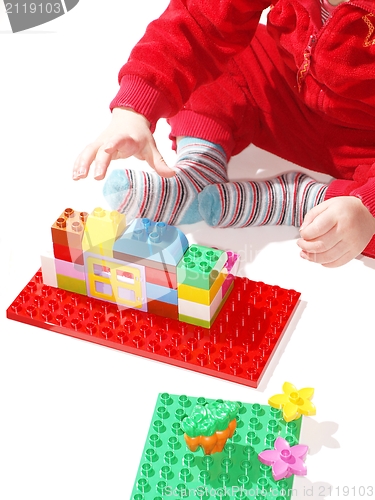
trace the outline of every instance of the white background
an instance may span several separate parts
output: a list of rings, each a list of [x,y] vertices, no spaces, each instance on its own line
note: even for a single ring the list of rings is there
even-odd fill
[[[359,486],[374,486],[374,429],[373,422],[374,359],[373,350],[375,261],[360,257],[341,268],[332,270],[301,260],[296,242],[298,231],[294,228],[277,227],[217,230],[207,228],[204,223],[182,227],[190,241],[217,247],[239,251],[242,256],[241,274],[251,279],[295,289],[302,293],[302,301],[273,362],[257,390],[165,365],[4,319],[5,310],[39,267],[39,254],[45,249],[51,223],[67,206],[88,211],[99,205],[106,207],[101,194],[102,183],[90,179],[76,183],[71,180],[72,164],[79,151],[105,127],[110,117],[108,106],[118,87],[117,73],[149,22],[160,14],[167,5],[167,0],[115,0],[97,1],[81,0],[78,6],[61,18],[24,33],[12,34],[2,3],[0,9],[0,113],[1,217],[0,422],[0,500],[118,500],[130,497],[156,397],[158,392],[266,403],[269,396],[279,392],[284,381],[292,381],[297,387],[314,386],[317,416],[303,421],[302,441],[311,448],[307,459],[308,477],[296,479],[297,498],[345,498],[343,487],[350,486],[350,499],[359,497]],[[230,162],[231,178],[268,177],[295,167],[252,147]],[[167,124],[160,122],[156,135],[159,147],[168,162],[173,163],[174,153],[170,151]],[[125,165],[140,168],[144,165],[131,158]],[[127,426],[134,425],[134,413],[138,431],[128,433]]]

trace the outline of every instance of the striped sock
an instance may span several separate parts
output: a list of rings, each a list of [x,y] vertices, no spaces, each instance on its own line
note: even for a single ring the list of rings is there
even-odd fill
[[[198,195],[207,185],[228,182],[226,171],[227,163],[225,155],[221,147],[204,140],[188,137],[184,137],[179,141],[177,154],[178,158],[175,166],[176,174],[173,178],[161,178],[157,173],[138,170],[114,170],[109,176],[104,187],[104,195],[112,209],[126,214],[128,218],[145,217],[155,221],[161,221],[172,225],[193,223],[203,219],[198,210]]]
[[[230,182],[208,186],[198,195],[199,210],[203,218],[211,227],[239,227],[267,225],[291,225],[299,227],[302,223],[305,215],[310,209],[324,200],[327,185],[319,183],[302,173],[291,172],[269,180],[253,182]]]

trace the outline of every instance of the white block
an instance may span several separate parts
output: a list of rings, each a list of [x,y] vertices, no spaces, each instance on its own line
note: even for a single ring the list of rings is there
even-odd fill
[[[55,263],[55,259],[54,254],[52,249],[44,251],[41,255],[41,263],[43,282],[46,285],[58,288]]]

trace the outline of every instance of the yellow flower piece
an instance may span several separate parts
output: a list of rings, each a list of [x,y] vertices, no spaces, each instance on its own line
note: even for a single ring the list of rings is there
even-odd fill
[[[313,403],[311,402],[314,392],[314,388],[303,388],[298,391],[294,385],[286,381],[283,385],[283,394],[278,394],[271,397],[268,401],[269,405],[274,408],[283,410],[283,417],[286,422],[290,422],[299,418],[303,415],[308,416],[316,415],[316,409]]]

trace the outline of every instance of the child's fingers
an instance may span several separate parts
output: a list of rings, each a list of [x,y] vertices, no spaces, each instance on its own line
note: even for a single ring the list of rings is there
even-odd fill
[[[104,179],[105,176],[110,163],[112,158],[112,156],[107,153],[102,149],[100,148],[96,156],[95,162],[94,177],[96,180],[100,180]]]
[[[317,216],[327,209],[325,203],[320,203],[322,204],[317,205],[307,212],[305,216],[302,224],[300,228],[300,232],[301,231],[307,227],[308,225],[312,223]]]
[[[103,146],[103,150],[107,153],[111,155],[118,155],[122,157],[120,158],[125,158],[129,157],[138,152],[137,150],[140,149],[140,145],[137,146],[137,142],[130,137],[124,135],[120,135],[112,136]]]
[[[144,158],[151,167],[161,176],[167,178],[173,177],[176,172],[168,166],[154,143],[150,143],[146,149],[143,153]]]
[[[351,252],[347,250],[344,242],[339,242],[337,245],[328,251],[320,254],[310,253],[301,250],[300,256],[305,259],[315,263],[321,264],[322,266],[332,268],[341,266],[345,264],[351,260],[354,256]]]
[[[330,231],[336,225],[337,219],[334,214],[332,210],[323,204],[315,207],[306,215],[304,222],[300,229],[300,233],[301,237],[305,240],[313,240],[321,237]]]
[[[307,253],[321,254],[329,251],[338,244],[341,240],[340,236],[338,235],[335,227],[330,230],[321,237],[312,240],[308,240],[301,238],[297,240],[297,244],[301,249],[303,251]]]
[[[78,156],[74,164],[73,171],[73,179],[78,180],[87,177],[90,167],[94,160],[98,149],[98,147],[94,142],[85,148]]]
[[[113,136],[109,141],[105,143],[98,149],[95,160],[95,165],[94,178],[97,180],[102,180],[105,176],[112,160],[120,158],[127,158],[137,153],[140,147],[132,138],[121,135]]]

